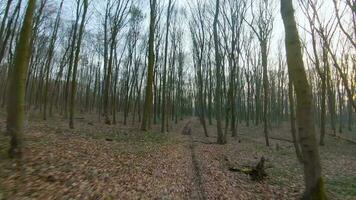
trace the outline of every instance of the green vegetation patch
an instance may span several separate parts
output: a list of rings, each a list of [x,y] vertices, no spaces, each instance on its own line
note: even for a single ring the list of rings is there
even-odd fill
[[[340,199],[356,199],[356,177],[352,177],[338,176],[339,177],[334,177],[336,178],[326,180],[326,188],[334,193]]]
[[[0,133],[0,160],[3,160],[8,158],[8,150],[10,146],[10,138],[3,135],[3,133]]]
[[[5,111],[4,110],[0,110],[0,116],[1,118],[5,118],[7,116]],[[1,199],[1,198],[0,197],[0,199]]]
[[[2,190],[1,185],[0,188],[0,200],[6,199],[5,198],[5,191]]]

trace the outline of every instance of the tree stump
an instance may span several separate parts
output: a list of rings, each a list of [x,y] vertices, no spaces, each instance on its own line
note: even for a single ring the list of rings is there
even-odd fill
[[[191,135],[191,121],[189,121],[184,127],[182,133],[184,135]]]
[[[239,172],[244,173],[250,175],[251,179],[254,181],[262,181],[267,175],[266,171],[264,170],[266,169],[265,164],[265,158],[263,157],[262,156],[259,162],[258,162],[256,166],[250,167],[250,166],[239,168],[233,167],[229,167],[229,170],[235,172]]]
[[[267,175],[267,173],[265,171],[265,158],[263,157],[262,156],[260,160],[257,164],[256,167],[254,167],[250,175],[252,179],[252,180],[257,181],[262,181]]]

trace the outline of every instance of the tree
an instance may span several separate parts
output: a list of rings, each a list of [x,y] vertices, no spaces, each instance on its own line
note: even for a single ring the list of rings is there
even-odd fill
[[[13,29],[12,24],[17,17],[15,16],[18,15],[21,5],[21,1],[18,2],[16,7],[14,11],[14,14],[10,17],[9,18],[9,13],[13,0],[7,0],[7,1],[4,13],[3,12],[2,20],[0,28],[0,47],[1,45],[0,52],[0,64],[1,64],[4,57],[4,55],[7,44],[9,41],[11,34],[11,29]],[[17,19],[15,22],[15,27],[17,23]],[[7,24],[6,26],[5,28],[5,24]]]
[[[298,161],[301,163],[303,163],[303,159],[302,154],[300,148],[300,144],[298,141],[298,137],[296,127],[295,107],[294,98],[294,93],[293,84],[291,80],[290,80],[288,84],[289,103],[290,116],[291,130],[292,137],[293,141],[293,145],[294,145]],[[291,77],[291,75],[288,76]]]
[[[225,144],[226,142],[226,136],[222,130],[221,113],[222,107],[221,109],[222,100],[221,102],[222,96],[222,90],[221,81],[222,83],[221,76],[222,72],[221,67],[222,69],[220,50],[219,44],[218,25],[219,14],[220,0],[216,0],[216,5],[214,17],[213,28],[215,52],[216,77],[216,82],[215,103],[215,107],[217,126],[217,135],[218,135],[217,139],[217,143],[220,144]]]
[[[48,49],[48,53],[45,66],[46,75],[45,86],[44,94],[44,98],[43,107],[44,105],[43,112],[43,119],[46,120],[47,116],[47,102],[49,86],[50,79],[49,75],[50,75],[51,66],[54,54],[54,50],[57,38],[58,31],[61,19],[61,16],[62,8],[64,0],[62,0],[60,4],[54,26],[54,29],[52,33],[51,38],[50,44]]]
[[[192,36],[193,50],[193,54],[194,68],[196,72],[196,81],[198,100],[198,113],[201,124],[202,124],[205,136],[208,137],[209,135],[207,129],[205,117],[206,113],[205,102],[203,91],[204,89],[203,72],[202,67],[203,69],[203,63],[204,55],[207,49],[206,44],[206,26],[204,21],[205,13],[205,5],[201,1],[197,1],[196,9],[191,8],[192,19],[190,23],[190,31]],[[213,91],[209,90],[209,108],[211,107],[211,95]],[[211,113],[209,109],[209,120],[211,125]],[[210,82],[213,76],[209,76]],[[210,68],[209,69],[211,72]]]
[[[318,25],[317,32],[321,38],[323,43],[323,50],[327,51],[327,55],[331,55],[330,56],[333,62],[333,65],[336,69],[340,76],[346,92],[348,98],[354,110],[356,111],[356,103],[353,97],[352,87],[350,87],[350,82],[347,75],[340,64],[337,55],[336,51],[332,51],[332,42],[331,38],[335,35],[336,26],[334,26],[333,19],[332,17],[326,24],[323,24],[321,19],[317,11],[317,6],[315,1],[307,0],[307,4],[312,10],[315,17],[314,23]],[[345,30],[341,23],[340,14],[335,2],[335,8],[336,16],[339,26],[341,30],[345,35],[348,41],[355,47],[355,42]],[[351,8],[353,17],[355,16],[355,9],[356,5],[354,1],[350,7],[351,2],[347,2],[347,6]],[[355,23],[354,28],[355,30]]]
[[[344,26],[347,25],[342,19],[344,11],[341,12],[339,7],[338,7],[341,2],[341,0],[339,4],[337,0],[332,0],[334,5],[335,14],[337,19],[338,24],[342,32],[346,36],[347,40],[351,43],[354,48],[356,49],[356,40],[355,36],[356,32],[356,24],[355,20],[356,16],[356,2],[351,0],[346,0],[346,2],[345,7],[348,8],[348,11],[351,11],[353,20],[352,21],[353,29],[350,29],[353,31],[350,31],[346,30]]]
[[[75,105],[76,87],[76,82],[77,70],[79,62],[79,57],[81,46],[81,44],[84,32],[84,28],[86,19],[86,16],[88,8],[88,0],[83,0],[83,10],[81,22],[78,34],[78,39],[76,44],[74,62],[73,69],[71,93],[70,104],[70,111],[69,126],[72,130],[74,127],[74,109]],[[78,11],[80,8],[80,1],[78,1],[77,6]]]
[[[265,141],[267,146],[269,146],[268,129],[268,115],[267,117],[268,108],[269,102],[268,104],[269,95],[268,91],[269,87],[268,78],[268,48],[271,35],[273,26],[273,14],[271,5],[271,1],[265,0],[258,1],[258,6],[257,10],[253,10],[252,2],[251,5],[252,23],[245,20],[251,28],[257,37],[260,45],[261,56],[261,60],[263,69],[263,89],[264,93],[263,106],[263,117],[264,127]],[[256,21],[255,17],[255,12],[258,12],[257,19]]]
[[[301,143],[301,147],[303,158],[304,169],[305,191],[302,199],[315,199],[319,200],[323,199],[327,199],[321,172],[321,166],[314,124],[312,93],[311,89],[308,83],[307,76],[304,67],[298,31],[294,15],[292,0],[281,0],[281,13],[285,29],[285,42],[287,59],[288,69],[290,76],[290,78],[295,88],[297,100],[297,108],[296,112],[299,135],[299,142]]]
[[[14,64],[11,75],[10,81],[10,85],[8,93],[7,120],[7,130],[11,138],[11,145],[9,151],[10,157],[15,158],[21,158],[22,154],[22,139],[24,122],[25,92],[25,87],[27,71],[28,66],[31,53],[30,50],[31,46],[32,32],[32,26],[33,16],[36,5],[36,0],[29,0],[27,7],[25,16],[17,45],[14,60]]]
[[[142,130],[146,131],[148,130],[152,111],[153,94],[152,90],[154,75],[155,56],[154,51],[155,32],[156,10],[156,0],[150,0],[150,26],[149,31],[148,52],[148,60],[147,79],[146,90],[145,103],[141,127]]]
[[[127,11],[129,8],[129,0],[121,1],[114,1],[113,5],[110,4],[110,1],[108,1],[105,18],[105,39],[104,43],[105,47],[104,64],[104,68],[106,69],[105,80],[103,95],[103,108],[105,120],[106,125],[111,123],[109,116],[109,101],[112,72],[114,57],[114,49],[116,48],[117,40],[117,36],[125,21],[129,13]],[[107,22],[110,18],[110,28],[111,29],[107,30]],[[107,41],[107,31],[109,31],[110,35],[109,41]],[[115,4],[116,6],[112,14],[111,12],[112,8]]]
[[[320,140],[319,144],[324,146],[324,141],[326,130],[326,93],[328,97],[328,102],[331,124],[332,129],[334,134],[336,134],[336,127],[335,122],[336,114],[335,107],[336,101],[335,96],[335,92],[333,88],[332,79],[330,72],[329,55],[333,52],[328,52],[327,47],[328,42],[326,38],[330,38],[334,35],[336,27],[333,23],[333,18],[331,18],[324,24],[320,23],[319,17],[316,11],[315,4],[313,4],[317,2],[307,1],[299,1],[303,12],[307,18],[309,22],[310,32],[313,50],[314,58],[312,58],[311,54],[310,56],[306,48],[306,53],[315,66],[317,74],[319,75],[321,82],[320,122]],[[322,68],[319,60],[319,56],[317,50],[317,41],[318,37],[317,32],[321,38],[322,58]],[[313,10],[310,13],[310,8]]]
[[[165,39],[164,57],[163,72],[163,76],[162,92],[162,96],[161,123],[161,131],[162,133],[165,132],[165,125],[166,119],[168,122],[168,117],[166,117],[166,106],[167,108],[166,101],[167,98],[166,93],[167,91],[166,86],[167,66],[168,52],[168,48],[170,24],[170,18],[172,11],[174,7],[174,3],[173,0],[169,0],[167,10],[166,28]]]
[[[238,89],[240,86],[236,80],[239,80],[240,71],[238,67],[238,64],[241,59],[241,55],[243,27],[243,20],[245,16],[246,10],[246,1],[242,0],[225,0],[224,3],[227,7],[223,7],[222,12],[224,25],[226,24],[228,30],[223,29],[223,33],[225,44],[225,49],[228,60],[229,72],[229,79],[227,97],[228,101],[226,105],[225,122],[226,123],[225,134],[227,134],[228,127],[229,123],[229,119],[231,116],[231,124],[232,136],[235,137],[237,136],[236,123],[236,99],[237,91],[242,91]]]
[[[12,15],[9,20],[8,20],[6,29],[3,28],[5,27],[1,27],[0,36],[0,63],[1,65],[3,59],[5,56],[5,51],[7,46],[9,46],[8,50],[9,58],[9,62],[13,61],[12,52],[12,45],[13,41],[17,35],[18,21],[22,4],[22,0],[18,1]],[[3,91],[2,102],[1,107],[4,107],[6,103],[7,99],[6,98],[7,90],[9,82],[10,67],[8,65],[7,69],[7,73],[8,75],[4,81],[3,80],[4,84],[2,85]],[[4,24],[6,20],[6,10],[10,8],[6,8],[5,11],[2,24]],[[11,1],[8,1],[7,7],[10,7]],[[9,43],[9,45],[6,44]]]

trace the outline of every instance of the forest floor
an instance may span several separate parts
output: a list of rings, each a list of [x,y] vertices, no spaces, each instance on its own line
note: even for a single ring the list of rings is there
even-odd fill
[[[204,137],[201,125],[196,118],[187,119],[173,126],[172,130],[166,134],[159,133],[159,126],[154,126],[151,132],[143,132],[138,129],[139,125],[129,123],[125,126],[120,123],[116,125],[106,125],[98,122],[97,117],[91,116],[81,116],[76,121],[76,129],[72,130],[68,128],[67,121],[59,117],[52,118],[44,122],[38,117],[31,117],[26,129],[24,157],[21,161],[11,160],[6,156],[9,137],[0,134],[0,199],[128,199],[298,199],[303,190],[303,174],[302,169],[296,158],[294,148],[291,142],[271,139],[271,147],[265,147],[262,127],[252,127],[238,126],[238,139],[228,137],[228,145],[216,145],[215,126],[208,127],[211,138]],[[323,168],[327,190],[331,199],[356,199],[356,145],[335,137],[328,136],[326,138],[326,145],[320,148]],[[256,164],[263,155],[266,160],[268,178],[261,182],[252,181],[248,175],[242,173],[229,171],[229,166],[233,165],[237,167]],[[285,125],[271,130],[271,136],[275,138],[282,138],[291,140],[289,129],[286,122]],[[192,121],[192,135],[182,135],[182,129],[188,121]],[[5,120],[4,115],[0,119],[0,129],[5,130]],[[347,137],[356,139],[356,134],[345,133]]]

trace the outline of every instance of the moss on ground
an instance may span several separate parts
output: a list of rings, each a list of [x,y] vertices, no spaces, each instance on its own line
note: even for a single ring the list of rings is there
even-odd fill
[[[339,199],[343,199],[348,200],[356,199],[356,177],[352,177],[340,176],[330,179],[328,179],[325,181],[326,187],[328,190],[333,191],[334,195]]]
[[[10,146],[9,144],[10,142],[10,138],[6,136],[4,136],[1,132],[0,135],[0,160],[6,159],[10,158],[8,156],[8,150]]]

